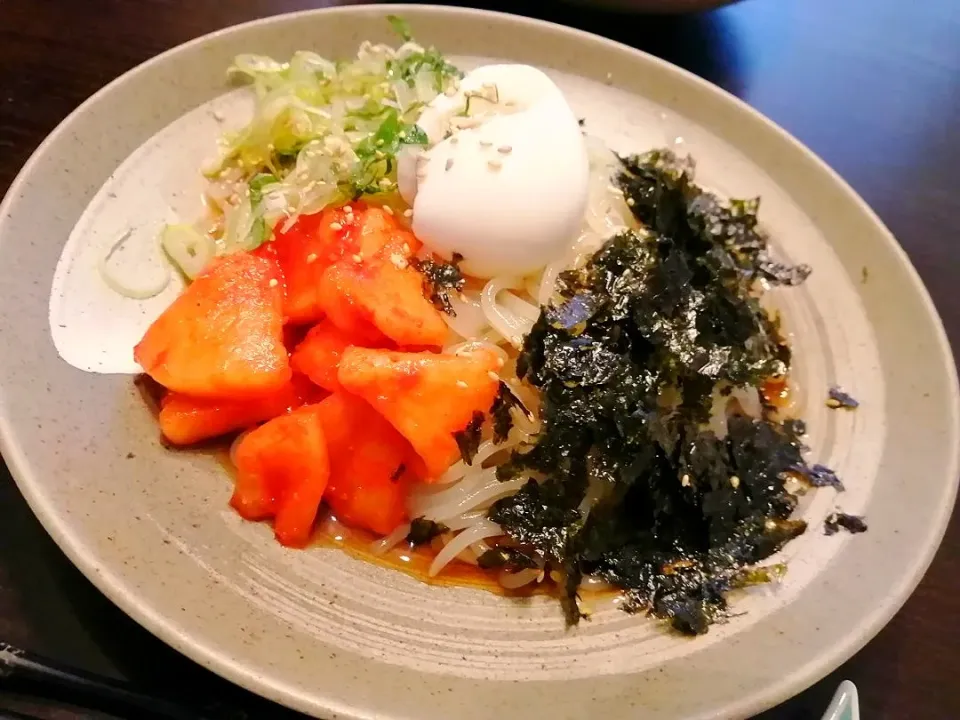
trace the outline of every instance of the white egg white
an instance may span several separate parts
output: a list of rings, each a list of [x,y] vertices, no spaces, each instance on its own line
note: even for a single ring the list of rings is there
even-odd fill
[[[456,252],[463,257],[462,269],[471,276],[487,278],[503,275],[519,276],[533,273],[564,254],[581,227],[588,197],[589,164],[586,146],[576,118],[559,89],[542,71],[527,65],[486,65],[466,75],[455,93],[439,96],[426,107],[418,122],[432,143],[427,151],[403,153],[398,160],[398,176],[401,194],[413,206],[413,231],[429,249],[448,259]]]

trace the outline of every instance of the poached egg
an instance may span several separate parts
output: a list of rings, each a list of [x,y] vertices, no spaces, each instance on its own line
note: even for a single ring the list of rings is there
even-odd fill
[[[429,139],[428,149],[405,150],[398,159],[398,181],[400,193],[413,210],[412,230],[428,249],[449,260],[455,253],[462,256],[461,268],[469,275],[481,278],[529,275],[562,256],[581,228],[588,198],[589,164],[585,142],[576,118],[558,87],[542,71],[527,65],[499,64],[480,67],[464,77],[457,88],[437,97],[424,109],[418,123]]]

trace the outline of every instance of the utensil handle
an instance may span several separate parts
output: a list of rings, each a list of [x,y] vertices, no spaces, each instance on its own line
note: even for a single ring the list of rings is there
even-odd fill
[[[87,708],[116,713],[145,720],[207,720],[204,715],[175,703],[136,691],[126,683],[76,669],[0,642],[0,685],[14,684],[27,690]]]

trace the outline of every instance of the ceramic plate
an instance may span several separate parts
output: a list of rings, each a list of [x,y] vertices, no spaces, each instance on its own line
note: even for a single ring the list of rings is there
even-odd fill
[[[199,209],[199,165],[224,127],[242,121],[244,93],[227,87],[224,72],[235,53],[256,52],[282,57],[308,47],[330,57],[352,56],[361,40],[389,41],[385,7],[367,6],[281,16],[225,30],[176,48],[122,76],[87,101],[44,142],[13,185],[0,211],[0,428],[3,454],[32,509],[69,557],[115,603],[172,646],[238,684],[315,716],[357,718],[604,718],[738,717],[757,712],[794,694],[847,659],[888,621],[922,576],[942,536],[957,490],[958,385],[949,348],[932,303],[901,249],[869,209],[828,167],[772,123],[717,88],[653,57],[595,36],[532,20],[463,9],[389,6],[409,19],[421,41],[437,45],[465,69],[493,58],[535,64],[550,72],[590,131],[621,152],[670,145],[696,156],[700,182],[725,194],[763,197],[761,216],[782,258],[814,266],[810,282],[777,298],[796,351],[796,370],[814,458],[837,469],[849,490],[840,496],[828,489],[809,496],[802,509],[811,529],[784,552],[791,569],[781,586],[737,599],[735,618],[695,640],[678,638],[653,621],[605,607],[575,630],[567,631],[556,603],[540,596],[521,603],[473,589],[427,586],[404,574],[355,560],[336,549],[284,550],[273,541],[269,527],[243,523],[227,507],[231,481],[213,458],[162,450],[154,419],[132,384],[128,340],[158,309],[147,304],[134,313],[117,310],[91,283],[97,255],[125,229],[151,233],[172,214],[190,219]],[[824,537],[822,519],[835,507],[868,517],[866,535]],[[830,412],[822,402],[831,384],[843,386],[863,403],[857,412]]]

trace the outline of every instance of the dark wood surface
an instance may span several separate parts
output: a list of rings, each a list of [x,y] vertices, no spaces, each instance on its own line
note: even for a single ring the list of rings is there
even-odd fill
[[[960,0],[750,0],[707,15],[657,18],[572,9],[552,0],[485,2],[474,3],[546,18],[604,34],[670,60],[733,92],[786,128],[838,170],[876,210],[902,243],[933,295],[954,344],[960,343],[960,294],[955,290],[960,262],[960,125]],[[0,0],[0,193],[4,192],[33,149],[73,108],[105,83],[159,52],[213,30],[268,14],[338,3],[303,0]],[[282,718],[295,716],[236,689],[175,653],[117,610],[74,569],[34,519],[5,470],[0,467],[0,639],[94,671],[129,678],[148,687],[240,705],[254,718]],[[960,717],[960,534],[956,518],[925,580],[895,619],[851,661],[804,693],[762,717],[767,720],[819,718],[840,680],[847,678],[859,685],[865,720]],[[6,691],[0,691],[0,708],[20,709],[45,718],[95,717]]]

